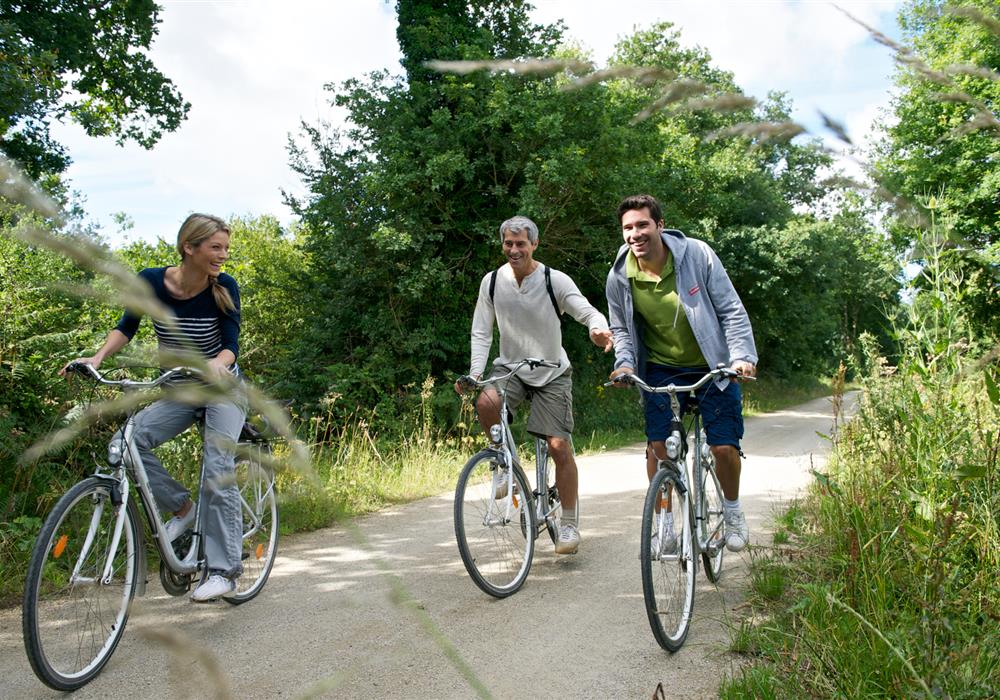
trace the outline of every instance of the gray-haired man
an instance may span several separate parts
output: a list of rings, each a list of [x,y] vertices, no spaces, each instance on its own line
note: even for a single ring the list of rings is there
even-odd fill
[[[532,257],[538,245],[538,229],[534,222],[522,215],[504,221],[500,228],[501,241],[507,264],[483,277],[472,322],[470,375],[479,379],[486,368],[495,322],[500,332],[499,355],[494,362],[494,371],[509,366],[526,357],[561,361],[558,368],[521,369],[511,381],[508,391],[508,405],[513,409],[530,395],[531,407],[527,428],[530,433],[545,437],[556,469],[556,484],[563,508],[559,539],[554,550],[560,554],[576,553],[580,542],[578,511],[578,477],[571,439],[573,426],[571,369],[568,357],[562,346],[560,312],[566,312],[589,329],[591,340],[607,352],[612,348],[612,338],[606,318],[592,306],[567,274],[545,267]],[[479,395],[476,406],[479,419],[484,431],[499,421],[499,398],[495,388],[489,387]],[[455,388],[460,394],[464,388],[456,382]]]

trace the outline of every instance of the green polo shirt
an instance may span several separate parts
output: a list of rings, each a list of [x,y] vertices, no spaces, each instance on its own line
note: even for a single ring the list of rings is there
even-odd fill
[[[643,339],[648,351],[648,360],[658,364],[679,367],[703,367],[707,365],[679,299],[676,287],[676,277],[672,257],[669,251],[659,280],[642,271],[631,250],[627,255],[626,272],[630,283],[635,311],[642,317],[644,330]]]

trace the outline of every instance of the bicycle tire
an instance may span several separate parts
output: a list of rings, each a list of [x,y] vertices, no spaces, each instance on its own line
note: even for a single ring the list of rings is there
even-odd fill
[[[725,543],[725,535],[723,513],[723,496],[721,486],[715,471],[714,458],[710,455],[708,459],[703,461],[701,472],[701,488],[700,488],[702,523],[706,537],[706,549],[702,551],[702,559],[706,576],[710,582],[717,583],[721,576]]]
[[[236,581],[236,591],[222,598],[230,605],[240,605],[249,601],[258,595],[266,583],[276,558],[279,535],[279,515],[277,506],[276,489],[273,471],[254,459],[240,459],[235,466],[235,476],[240,495],[242,522],[242,553],[243,573]]]
[[[116,516],[111,487],[107,480],[91,477],[76,484],[60,498],[47,518],[35,543],[28,569],[22,605],[22,626],[25,649],[33,671],[43,683],[59,691],[73,691],[85,685],[100,673],[112,655],[124,632],[139,576],[140,524],[134,501],[128,501],[122,534],[115,552],[111,584],[99,583],[110,547]]]
[[[513,512],[506,513],[507,497],[496,498],[494,474],[503,467],[498,464],[496,451],[483,450],[472,457],[463,468],[456,487],[454,506],[454,524],[457,543],[462,560],[469,575],[480,589],[496,598],[504,598],[516,592],[524,584],[531,566],[535,546],[536,521],[530,488],[522,470],[514,466],[508,474],[513,478],[514,492],[511,497]]]
[[[676,486],[676,476],[668,469],[659,469],[650,482],[644,505],[640,543],[640,559],[644,601],[648,620],[655,639],[661,647],[671,652],[677,652],[685,642],[689,630],[694,603],[696,561],[693,555],[694,545],[688,505],[689,493],[680,493]],[[652,551],[657,528],[656,505],[665,502],[673,490],[670,500],[675,526],[679,531],[673,554],[654,555]]]

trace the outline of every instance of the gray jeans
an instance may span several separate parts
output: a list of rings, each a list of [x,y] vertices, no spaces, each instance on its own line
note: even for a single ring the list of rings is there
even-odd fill
[[[246,416],[246,405],[244,399],[237,403],[222,401],[204,405],[205,421],[203,454],[204,490],[199,507],[207,568],[233,579],[242,573],[242,517],[239,491],[232,477],[235,470],[234,448]],[[176,513],[190,498],[189,491],[169,474],[152,450],[178,435],[193,424],[200,407],[168,400],[158,400],[135,415],[133,439],[142,459],[157,506],[162,511]],[[122,437],[120,429],[112,441],[120,441]]]

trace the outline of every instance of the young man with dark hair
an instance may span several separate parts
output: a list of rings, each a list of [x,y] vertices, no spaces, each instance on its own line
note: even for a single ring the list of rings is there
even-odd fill
[[[609,272],[606,289],[616,359],[611,378],[635,372],[652,386],[690,383],[722,363],[744,376],[754,377],[758,360],[749,317],[719,258],[705,242],[689,238],[677,230],[665,229],[660,203],[650,195],[628,196],[617,209],[624,241]],[[750,535],[739,500],[741,463],[740,440],[744,434],[740,385],[726,379],[706,385],[698,394],[703,423],[723,491],[726,547],[735,552],[745,548]],[[672,414],[668,396],[659,394],[644,394],[648,476],[655,474],[658,455],[664,455]],[[666,513],[668,534],[674,532],[670,514]]]

